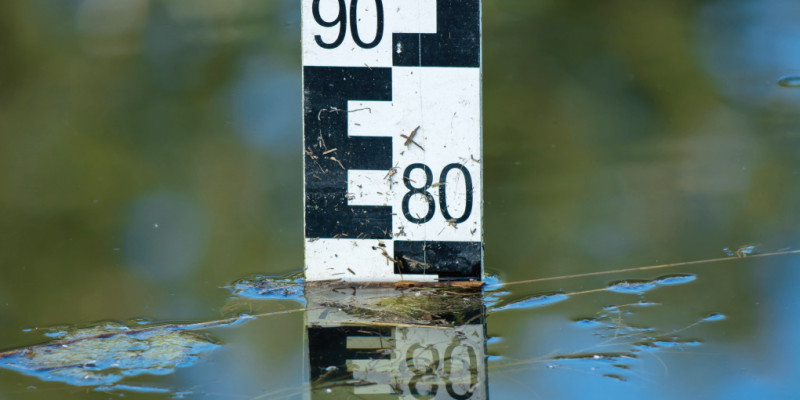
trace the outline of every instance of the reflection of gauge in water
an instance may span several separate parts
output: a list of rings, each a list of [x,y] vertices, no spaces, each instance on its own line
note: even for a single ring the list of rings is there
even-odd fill
[[[402,292],[391,288],[361,288],[355,293],[336,290],[319,286],[311,286],[306,294],[309,310],[306,315],[307,368],[311,385],[311,398],[351,398],[368,395],[381,395],[402,398],[471,399],[487,399],[485,318],[481,291],[463,291],[456,293],[456,289],[409,291]]]

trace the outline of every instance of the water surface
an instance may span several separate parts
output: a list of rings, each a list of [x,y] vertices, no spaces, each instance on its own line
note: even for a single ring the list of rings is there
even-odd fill
[[[797,87],[800,5],[792,1],[620,1],[609,3],[484,0],[484,136],[486,265],[499,275],[480,294],[460,297],[447,292],[438,303],[412,291],[353,298],[309,294],[292,275],[302,266],[302,202],[299,5],[295,0],[267,1],[94,1],[8,0],[0,15],[0,350],[29,349],[0,361],[0,399],[88,398],[343,398],[358,390],[510,399],[525,398],[791,398],[798,392],[800,307],[796,297],[798,254],[768,255],[799,249],[800,95]],[[366,323],[340,340],[361,352],[339,364],[312,371],[309,329],[343,324],[349,328]],[[257,286],[267,277],[282,277],[279,286]],[[115,332],[92,341],[60,342]],[[359,362],[380,356],[389,363]]]

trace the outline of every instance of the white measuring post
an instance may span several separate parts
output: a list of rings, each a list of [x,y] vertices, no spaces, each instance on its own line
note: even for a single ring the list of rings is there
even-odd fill
[[[480,0],[301,0],[304,105],[305,271],[307,281],[336,280],[364,282],[470,280],[483,279],[482,220],[481,19]]]

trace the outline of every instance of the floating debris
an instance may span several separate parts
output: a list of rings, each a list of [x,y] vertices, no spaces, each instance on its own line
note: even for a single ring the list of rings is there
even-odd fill
[[[188,331],[177,325],[166,325],[136,328],[116,322],[104,322],[90,326],[79,328],[59,328],[59,338],[48,343],[0,352],[0,367],[31,375],[46,381],[58,381],[77,386],[98,386],[100,390],[113,390],[118,389],[153,392],[161,389],[116,384],[125,378],[142,375],[163,375],[173,373],[176,368],[193,365],[199,357],[221,346],[218,341],[208,336]]]
[[[730,248],[724,248],[722,249],[725,254],[730,257],[745,258],[745,257],[754,255],[759,253],[756,245],[744,245],[735,250],[731,250]]]
[[[389,323],[428,326],[448,326],[479,322],[484,317],[484,305],[480,290],[448,287],[440,288],[423,287],[398,290],[391,288],[330,288],[313,286],[308,288],[306,295],[310,309],[319,309],[315,312],[324,313],[318,317],[330,321],[354,320],[380,324]]]
[[[234,295],[256,299],[277,299],[294,300],[305,304],[304,293],[304,280],[302,272],[298,272],[282,276],[272,276],[260,275],[235,281],[228,286]]]

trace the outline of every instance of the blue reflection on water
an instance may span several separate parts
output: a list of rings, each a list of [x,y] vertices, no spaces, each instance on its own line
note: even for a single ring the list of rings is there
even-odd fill
[[[170,375],[178,368],[192,366],[204,355],[222,346],[216,340],[206,335],[191,332],[178,325],[167,325],[147,327],[133,327],[127,324],[112,322],[103,322],[85,327],[68,326],[57,330],[65,332],[64,337],[47,343],[6,352],[0,358],[0,367],[37,377],[42,380],[61,382],[77,386],[97,386],[99,390],[118,390],[153,392],[168,392],[168,389],[117,384],[126,378],[144,375]]]
[[[797,22],[800,17],[800,2],[792,0],[778,0],[766,2],[748,1],[726,1],[713,1],[705,7],[698,17],[699,46],[698,52],[718,90],[728,97],[740,102],[761,106],[771,106],[763,100],[777,100],[798,103],[797,93],[780,88],[775,82],[782,76],[800,72],[800,26]]]
[[[305,304],[304,291],[304,286],[305,282],[302,271],[282,276],[273,276],[259,275],[247,278],[240,279],[232,283],[229,287],[233,294],[239,296],[262,300],[293,300]]]
[[[548,293],[544,294],[537,294],[522,298],[523,299],[512,300],[505,304],[492,309],[493,312],[516,309],[523,309],[539,307],[548,305],[563,301],[569,298],[568,295],[561,293]]]
[[[774,273],[754,273],[754,278],[763,288],[762,293],[769,294],[756,303],[760,312],[758,335],[749,339],[747,345],[736,343],[728,344],[735,349],[726,353],[726,363],[739,367],[728,369],[719,398],[734,399],[770,398],[795,399],[800,391],[800,362],[800,343],[797,339],[800,328],[800,299],[797,295],[797,282],[800,282],[800,270],[796,259],[764,260],[762,266],[774,270]]]

